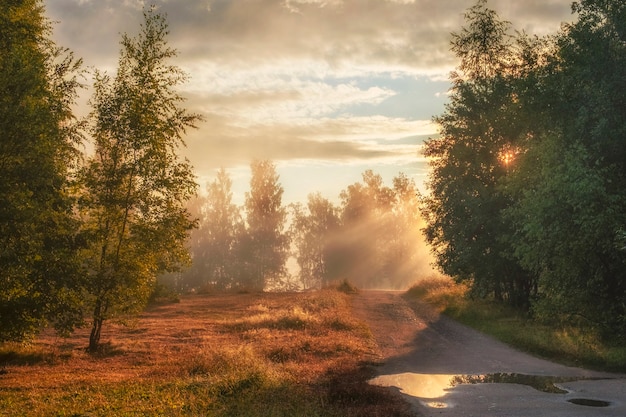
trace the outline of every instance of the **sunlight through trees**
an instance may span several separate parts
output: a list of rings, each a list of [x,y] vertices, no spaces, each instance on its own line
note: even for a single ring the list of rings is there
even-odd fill
[[[429,192],[422,199],[423,212],[428,222],[426,233],[441,269],[459,281],[469,282],[474,294],[502,300],[533,314],[537,318],[557,323],[578,323],[611,338],[626,338],[626,254],[620,244],[626,222],[626,150],[625,131],[626,5],[622,2],[585,0],[572,5],[579,21],[565,26],[558,35],[542,39],[513,31],[481,0],[466,13],[466,27],[453,37],[452,46],[460,61],[459,71],[452,74],[453,86],[446,112],[435,119],[441,126],[441,137],[428,140],[425,152],[432,159]]]
[[[0,342],[27,340],[49,325],[65,336],[87,322],[91,323],[90,350],[98,350],[104,321],[131,317],[144,309],[159,277],[180,291],[251,291],[316,289],[344,279],[361,288],[407,288],[419,274],[430,273],[431,258],[442,272],[471,287],[471,295],[507,304],[539,320],[580,325],[607,338],[626,339],[626,3],[620,0],[582,0],[571,5],[578,20],[566,25],[555,35],[540,37],[517,31],[480,0],[465,13],[465,25],[452,35],[451,48],[458,60],[445,112],[433,118],[440,128],[439,135],[426,141],[424,153],[430,168],[426,191],[420,194],[414,180],[399,172],[390,185],[371,169],[363,172],[361,181],[346,185],[336,200],[328,200],[313,190],[305,204],[284,205],[283,188],[273,160],[253,160],[249,190],[241,207],[234,204],[229,173],[223,168],[199,198],[193,166],[178,155],[188,131],[202,119],[184,108],[181,87],[188,77],[175,63],[177,51],[169,47],[167,19],[153,8],[145,8],[138,36],[123,35],[117,70],[113,76],[94,69],[91,111],[85,120],[77,120],[72,111],[87,73],[80,60],[50,40],[51,29],[40,0],[21,0],[0,3],[0,307]]]

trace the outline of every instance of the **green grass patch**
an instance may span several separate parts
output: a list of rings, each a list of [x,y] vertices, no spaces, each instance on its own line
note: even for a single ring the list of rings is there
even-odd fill
[[[409,299],[414,298],[423,300],[436,307],[438,311],[451,317],[460,322],[496,338],[521,350],[549,359],[569,365],[579,366],[614,372],[626,372],[626,346],[604,342],[592,329],[572,326],[558,326],[541,323],[518,311],[493,301],[478,299],[472,299],[467,296],[468,290],[466,286],[457,284],[446,278],[433,278],[422,281],[407,291],[406,295]]]
[[[307,398],[306,392],[283,381],[277,384],[270,383],[258,375],[249,375],[244,379],[238,379],[225,385],[214,385],[205,381],[190,379],[166,382],[129,382],[113,384],[81,385],[70,391],[66,389],[62,390],[49,391],[44,398],[29,396],[24,391],[2,392],[0,407],[4,410],[11,410],[11,416],[167,416],[292,416],[318,415],[319,405]]]

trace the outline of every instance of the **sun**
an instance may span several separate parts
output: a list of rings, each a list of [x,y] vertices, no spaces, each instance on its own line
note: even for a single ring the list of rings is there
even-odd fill
[[[505,167],[507,169],[513,164],[515,160],[518,153],[518,151],[512,148],[508,147],[506,147],[500,151],[498,155],[498,159]]]
[[[502,161],[504,164],[504,165],[508,167],[513,161],[514,159],[514,155],[512,151],[506,151],[502,156]]]

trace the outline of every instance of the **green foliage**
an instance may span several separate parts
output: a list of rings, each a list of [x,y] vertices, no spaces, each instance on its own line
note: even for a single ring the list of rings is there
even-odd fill
[[[515,55],[508,33],[508,23],[499,21],[494,12],[486,8],[482,0],[467,13],[468,25],[459,35],[453,35],[453,49],[461,61],[459,68],[462,72],[452,74],[453,88],[445,113],[434,120],[441,126],[441,136],[427,140],[424,154],[431,158],[431,174],[427,183],[430,193],[422,197],[422,210],[427,222],[425,230],[427,240],[432,245],[438,265],[444,273],[460,281],[471,282],[474,293],[481,296],[491,295],[521,307],[527,307],[535,286],[533,276],[522,270],[512,258],[512,249],[507,239],[513,232],[513,226],[500,213],[512,203],[508,192],[500,186],[510,173],[512,161],[520,151],[529,133],[525,111],[517,97],[514,62],[524,59]]]
[[[76,96],[81,63],[68,51],[58,47],[49,39],[51,30],[40,1],[39,0],[0,3],[0,132],[0,341],[25,339],[36,333],[42,325],[51,322],[63,335],[82,322],[81,299],[79,290],[80,266],[77,251],[80,241],[77,237],[77,223],[73,216],[70,194],[70,177],[77,158],[76,146],[80,138],[80,123],[76,122],[70,108]]]
[[[510,64],[511,52],[508,32],[510,23],[500,20],[495,11],[487,8],[487,0],[478,0],[476,4],[467,11],[464,16],[468,26],[462,28],[460,33],[453,33],[452,49],[461,60],[459,70],[470,80],[490,79],[505,72]]]
[[[93,301],[93,324],[89,347],[96,350],[103,321],[118,315],[137,313],[145,304],[151,292],[158,273],[174,270],[188,259],[185,241],[194,224],[185,207],[186,201],[195,194],[196,185],[192,168],[188,161],[177,158],[176,150],[184,144],[183,136],[187,128],[192,127],[199,117],[178,107],[184,99],[173,89],[186,79],[179,68],[168,64],[168,60],[176,56],[176,52],[166,45],[167,25],[162,16],[149,9],[144,12],[145,20],[138,38],[123,37],[118,71],[114,79],[97,71],[93,104],[93,136],[95,140],[95,155],[89,159],[82,173],[84,191],[81,197],[81,210],[90,247],[84,255],[88,262],[89,280],[87,287]]]
[[[572,323],[584,322],[615,338],[626,336],[626,255],[620,248],[626,217],[623,207],[626,203],[626,147],[623,139],[626,132],[625,89],[626,46],[624,40],[626,7],[622,1],[583,1],[572,8],[580,15],[578,21],[566,26],[558,36],[542,39],[523,34],[509,35],[508,23],[499,21],[496,14],[479,1],[467,14],[467,27],[453,37],[453,49],[461,60],[460,73],[454,73],[451,100],[444,114],[434,119],[441,125],[441,136],[427,141],[425,154],[431,158],[432,173],[428,185],[430,193],[422,198],[423,212],[427,220],[426,234],[442,271],[460,281],[468,282],[474,295],[489,296],[533,312],[538,316]]]
[[[626,307],[623,302],[626,295],[625,255],[619,248],[620,233],[626,221],[623,208],[626,204],[626,179],[625,175],[626,147],[623,139],[626,132],[626,113],[624,109],[624,65],[626,61],[626,48],[624,44],[625,4],[616,1],[598,2],[584,1],[573,8],[579,15],[578,21],[568,26],[559,36],[553,65],[548,65],[542,76],[546,94],[535,98],[547,103],[545,129],[531,144],[510,184],[518,202],[508,211],[517,226],[516,256],[525,268],[539,276],[539,294],[533,310],[539,317],[566,322],[583,322],[598,329],[608,337],[624,337],[626,333]]]
[[[564,145],[560,140],[551,139],[529,150],[525,163],[531,164],[534,170],[533,180],[529,185],[527,177],[523,180],[524,184],[515,183],[521,178],[514,179],[511,184],[522,193],[516,205],[506,211],[520,228],[516,243],[516,255],[521,265],[538,274],[540,291],[533,310],[538,316],[554,320],[559,318],[569,322],[583,319],[597,326],[611,328],[610,323],[624,314],[609,307],[617,301],[615,292],[621,294],[618,269],[622,257],[615,243],[615,232],[620,225],[617,214],[624,205],[623,199],[609,194],[604,184],[604,170],[592,163],[585,148],[580,145]]]

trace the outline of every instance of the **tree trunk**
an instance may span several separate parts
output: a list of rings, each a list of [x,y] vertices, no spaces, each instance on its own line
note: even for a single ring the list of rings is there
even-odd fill
[[[98,350],[101,334],[102,325],[104,320],[103,315],[103,309],[101,300],[98,300],[94,308],[92,329],[90,334],[88,352],[95,352]]]

